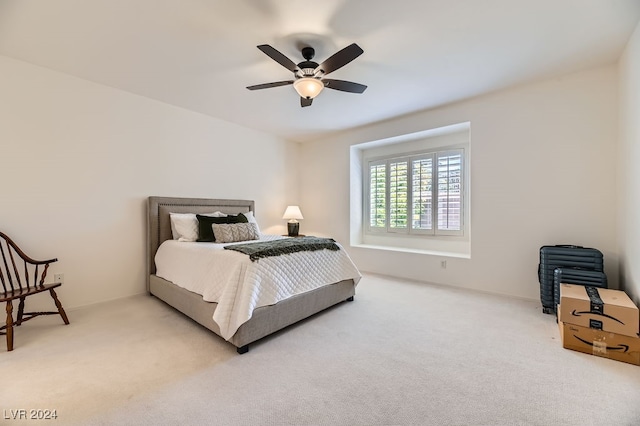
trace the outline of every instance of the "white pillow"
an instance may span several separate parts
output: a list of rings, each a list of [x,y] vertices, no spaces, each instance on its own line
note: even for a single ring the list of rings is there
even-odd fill
[[[258,227],[256,223],[244,223],[222,224],[217,224],[213,223],[212,227],[214,234],[216,243],[225,243],[255,240],[259,239],[260,235],[258,231]]]
[[[254,218],[254,213],[253,211],[249,211],[249,212],[243,214],[247,219],[249,223],[253,223],[256,225],[258,234],[262,233],[261,232],[259,228],[259,226],[255,217]]]
[[[174,240],[193,242],[197,240],[198,236],[198,223],[196,214],[192,213],[170,213],[172,236]],[[205,216],[217,217],[226,216],[226,215],[218,211],[218,212],[201,214]]]

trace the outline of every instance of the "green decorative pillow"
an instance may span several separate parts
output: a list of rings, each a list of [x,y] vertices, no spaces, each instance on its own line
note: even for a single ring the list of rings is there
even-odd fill
[[[237,221],[238,222],[229,222],[232,223],[248,223],[249,221],[247,217],[242,213],[237,213],[239,214],[235,216],[231,215],[226,217],[231,217],[231,218],[235,217]]]
[[[243,223],[247,223],[248,219],[241,212],[237,215],[230,215],[222,217],[215,217],[199,215],[195,215],[198,221],[198,242],[215,242],[215,238],[212,226],[215,222],[215,224]]]

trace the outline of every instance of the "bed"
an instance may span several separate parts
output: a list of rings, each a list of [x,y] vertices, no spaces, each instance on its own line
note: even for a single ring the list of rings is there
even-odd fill
[[[272,304],[257,307],[249,314],[250,318],[244,322],[229,337],[214,319],[219,304],[211,301],[205,301],[202,295],[175,284],[171,281],[158,275],[156,265],[156,256],[163,242],[167,242],[163,249],[174,243],[171,226],[170,213],[184,213],[207,214],[215,211],[230,215],[241,213],[255,212],[254,200],[244,200],[159,197],[148,197],[148,229],[147,233],[148,249],[147,265],[148,271],[147,290],[153,295],[228,341],[237,348],[238,353],[242,354],[247,352],[251,343],[335,305],[347,301],[353,301],[359,274],[348,279],[340,279],[330,283],[319,283],[317,287],[291,296]],[[185,243],[195,245],[204,243]]]

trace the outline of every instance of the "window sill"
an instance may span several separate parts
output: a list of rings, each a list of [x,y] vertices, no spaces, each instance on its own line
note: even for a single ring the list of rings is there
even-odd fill
[[[470,259],[471,257],[469,253],[448,252],[436,250],[415,249],[411,248],[378,245],[366,244],[351,244],[351,247],[356,248],[389,251],[428,255],[446,257],[459,258],[466,259]]]

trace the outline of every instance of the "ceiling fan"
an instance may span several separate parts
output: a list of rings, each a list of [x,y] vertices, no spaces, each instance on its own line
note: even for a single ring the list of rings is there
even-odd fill
[[[336,90],[353,93],[363,93],[368,86],[348,81],[324,78],[324,76],[342,67],[355,59],[364,52],[357,44],[353,43],[339,51],[320,64],[312,61],[316,51],[311,47],[305,47],[300,50],[305,61],[296,64],[280,52],[271,46],[266,44],[257,46],[261,51],[294,74],[295,79],[248,86],[248,90],[256,90],[282,86],[293,84],[294,88],[300,96],[301,107],[311,106],[313,100],[325,87]]]

